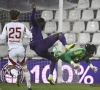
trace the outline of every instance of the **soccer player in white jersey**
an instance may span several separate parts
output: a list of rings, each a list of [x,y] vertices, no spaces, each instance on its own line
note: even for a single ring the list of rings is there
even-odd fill
[[[8,53],[9,51],[8,60],[9,69],[11,73],[11,74],[17,77],[17,81],[16,83],[19,87],[20,83],[20,74],[19,76],[17,69],[16,71],[15,67],[18,59],[19,61],[23,71],[24,77],[25,77],[28,89],[28,90],[32,90],[30,80],[30,74],[27,68],[25,57],[25,50],[22,43],[24,33],[29,37],[27,38],[32,38],[32,34],[31,33],[24,24],[23,24],[19,22],[18,23],[18,18],[20,14],[20,11],[16,9],[14,9],[10,11],[10,16],[12,21],[4,26],[2,34],[0,35],[0,39],[2,39],[2,40],[6,38],[7,35],[8,39],[8,47],[9,45]]]

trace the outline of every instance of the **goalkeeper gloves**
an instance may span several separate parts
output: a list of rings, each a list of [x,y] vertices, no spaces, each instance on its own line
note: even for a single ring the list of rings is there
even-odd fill
[[[75,63],[72,61],[69,63],[75,68],[73,69],[78,69],[80,65]]]
[[[97,67],[92,65],[91,63],[90,65],[89,65],[92,70],[96,73],[98,70],[98,68]]]
[[[94,65],[93,70],[95,73],[98,71],[98,68],[95,66]]]

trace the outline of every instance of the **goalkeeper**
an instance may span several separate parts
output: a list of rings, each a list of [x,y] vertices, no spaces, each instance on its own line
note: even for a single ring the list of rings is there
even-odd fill
[[[95,73],[97,72],[98,68],[92,65],[92,64],[89,59],[89,58],[93,56],[94,52],[95,54],[97,50],[95,45],[91,44],[87,44],[86,43],[85,48],[79,48],[75,50],[71,50],[67,52],[62,53],[61,51],[54,48],[53,50],[54,54],[54,56],[55,56],[59,59],[60,59],[65,62],[70,63],[74,68],[75,69],[79,68],[79,64],[78,63],[82,61],[86,61],[86,62]]]

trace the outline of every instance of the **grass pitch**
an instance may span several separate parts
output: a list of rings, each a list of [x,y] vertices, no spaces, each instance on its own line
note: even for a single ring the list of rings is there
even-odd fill
[[[53,85],[47,84],[33,84],[32,82],[32,90],[100,90],[100,87],[93,87],[89,85],[83,84],[62,84],[64,83],[60,84]],[[15,84],[1,83],[0,84],[0,90],[27,90],[26,84],[22,83],[21,86],[17,87],[17,85]]]

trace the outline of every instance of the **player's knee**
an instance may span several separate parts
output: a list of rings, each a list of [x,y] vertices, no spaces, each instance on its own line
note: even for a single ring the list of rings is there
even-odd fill
[[[25,66],[21,66],[23,71],[26,72],[28,71],[27,66],[28,65],[23,65]]]
[[[54,34],[55,39],[58,40],[61,35],[63,35],[63,33],[61,32]]]
[[[61,31],[59,34],[59,37],[64,35]]]
[[[9,70],[12,71],[10,70],[15,69],[15,66],[13,65],[9,65]]]
[[[55,35],[59,37],[60,35],[64,35],[62,34],[64,33],[60,32],[56,34]]]
[[[20,62],[21,67],[22,66],[26,65],[26,60],[25,62],[21,63],[23,62]]]
[[[59,31],[59,35],[64,33],[60,32]]]

